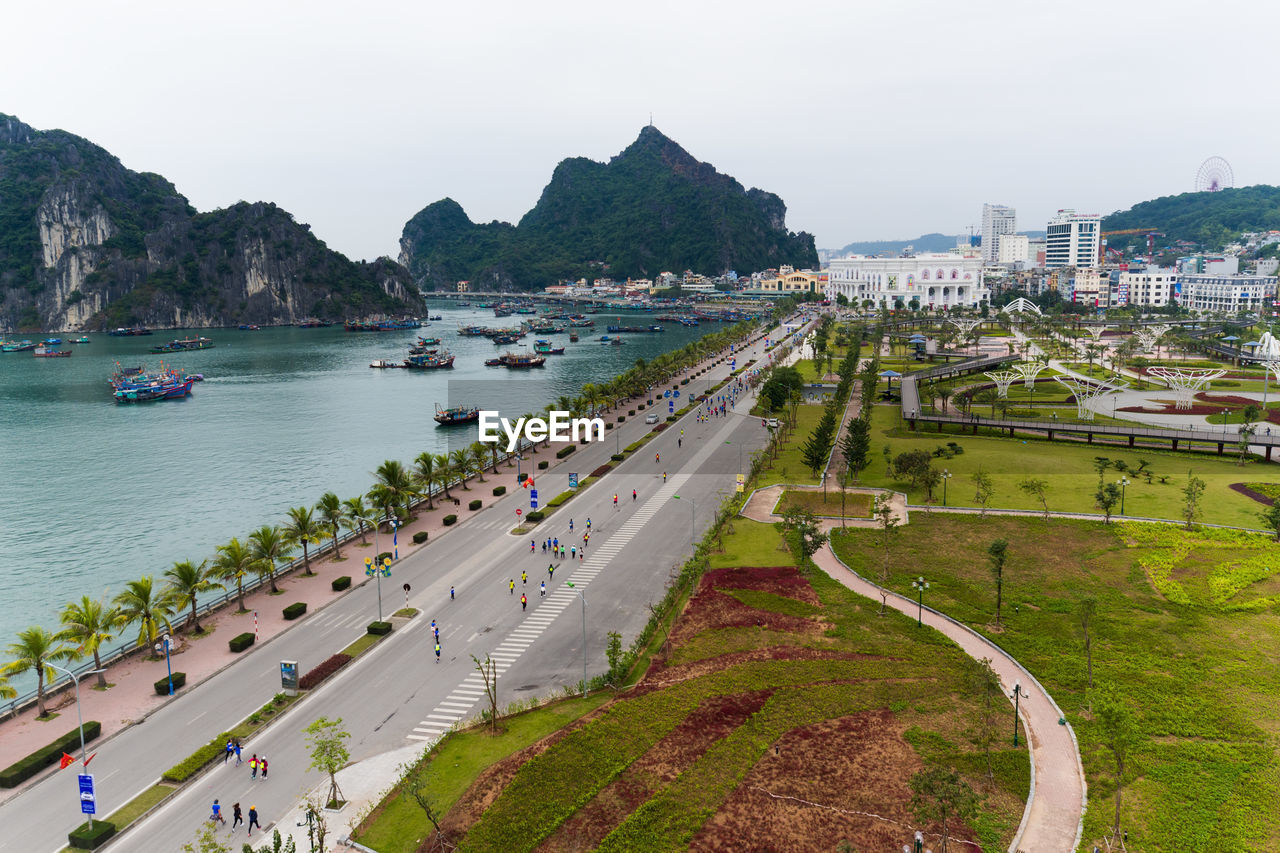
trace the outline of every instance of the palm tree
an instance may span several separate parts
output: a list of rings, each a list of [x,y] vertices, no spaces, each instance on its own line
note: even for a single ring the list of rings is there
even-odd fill
[[[274,574],[277,561],[285,559],[289,556],[289,544],[287,535],[278,526],[264,525],[250,534],[251,550],[255,559],[255,571],[260,575],[265,575],[269,581],[273,595],[279,593]]]
[[[335,559],[341,559],[339,547],[339,534],[345,515],[342,502],[334,492],[326,492],[317,503],[315,509],[319,512],[324,524],[332,535]]]
[[[471,458],[471,467],[473,471],[478,477],[479,482],[485,482],[483,475],[485,466],[487,462],[488,448],[484,443],[477,441],[471,444],[469,450]],[[495,462],[496,460],[496,445],[495,447]]]
[[[119,607],[110,607],[101,601],[83,595],[81,601],[66,604],[59,620],[65,626],[56,638],[77,644],[77,654],[81,656],[89,652],[93,655],[95,669],[103,670],[100,655],[101,645],[114,639],[123,623]],[[107,684],[104,671],[97,673],[98,688],[105,688]],[[0,683],[0,697],[5,693]]]
[[[372,487],[367,496],[371,504],[378,511],[373,517],[377,525],[385,521],[389,521],[398,517],[398,499],[394,492],[382,484],[377,484]]]
[[[16,689],[11,686],[7,678],[0,677],[0,699],[11,699],[16,698],[18,694]]]
[[[450,451],[448,455],[451,467],[457,472],[461,480],[461,485],[464,490],[468,490],[467,481],[470,474],[470,452],[465,449],[459,448],[454,450]]]
[[[367,527],[368,509],[364,503],[363,494],[343,501],[344,520],[347,527],[361,536],[362,544],[367,544],[367,534],[365,528]]]
[[[243,593],[243,578],[254,568],[255,558],[250,548],[240,542],[237,538],[233,538],[230,542],[217,548],[218,554],[213,565],[218,571],[221,580],[234,580],[237,586],[238,608],[239,612],[245,612]]]
[[[289,521],[281,528],[291,542],[302,545],[304,553],[304,574],[310,576],[314,574],[311,570],[309,564],[309,544],[318,544],[328,531],[326,527],[315,519],[311,508],[305,506],[288,509]]]
[[[410,475],[401,462],[394,460],[386,460],[375,470],[374,475],[378,483],[394,495],[397,503],[404,503],[406,509],[412,490],[412,485]]]
[[[449,488],[453,474],[452,467],[452,462],[450,456],[446,454],[439,454],[435,456],[436,462],[436,468],[439,473],[439,481],[443,488],[445,497],[452,500]]]
[[[213,579],[217,569],[208,567],[207,562],[203,560],[197,565],[188,560],[174,563],[171,569],[165,571],[165,577],[169,579],[169,584],[165,592],[165,597],[176,611],[189,605],[191,609],[190,623],[195,634],[203,633],[198,621],[197,595],[202,593],[225,587]]]
[[[434,510],[432,490],[437,478],[437,459],[435,455],[424,451],[414,459],[414,477],[416,488],[419,494],[426,497],[428,501],[428,510]]]
[[[44,687],[46,679],[53,680],[57,676],[48,663],[70,660],[76,656],[76,651],[42,626],[32,626],[17,633],[19,642],[9,645],[5,652],[13,659],[0,670],[0,676],[22,673],[34,669],[37,676],[37,695],[38,717],[45,717]]]
[[[157,623],[162,623],[166,630],[171,630],[169,618],[172,614],[172,608],[155,587],[152,576],[148,575],[127,583],[124,590],[113,599],[113,603],[119,605],[123,625],[139,623],[138,646],[146,646],[154,642],[158,634]]]

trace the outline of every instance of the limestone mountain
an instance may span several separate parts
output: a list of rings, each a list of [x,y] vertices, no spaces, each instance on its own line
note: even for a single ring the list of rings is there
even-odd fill
[[[737,180],[696,159],[652,126],[646,126],[631,145],[606,164],[584,158],[567,158],[556,167],[537,204],[515,226],[500,222],[474,224],[456,201],[447,198],[426,207],[407,222],[402,232],[400,261],[426,289],[451,289],[462,279],[481,289],[528,289],[582,277],[652,277],[663,271],[719,274],[731,269],[744,273],[783,265],[814,266],[818,261],[812,235],[787,231],[785,222],[786,206],[778,196],[758,189],[745,189]]]
[[[1141,202],[1128,209],[1110,214],[1103,219],[1103,231],[1138,230],[1136,234],[1109,236],[1109,248],[1132,251],[1145,248],[1147,230],[1161,233],[1155,242],[1157,247],[1167,247],[1179,242],[1189,243],[1208,251],[1219,251],[1224,245],[1234,241],[1242,232],[1280,229],[1280,186],[1255,185],[1237,188],[1226,188],[1216,192],[1188,192]]]
[[[112,154],[87,140],[61,130],[38,131],[12,117],[0,113],[0,330],[98,328],[137,324],[161,327],[197,327],[295,322],[309,316],[335,320],[378,313],[416,312],[423,303],[406,270],[390,259],[357,263],[330,249],[287,212],[267,202],[244,203],[206,213],[197,213],[171,183],[159,175],[130,171]]]

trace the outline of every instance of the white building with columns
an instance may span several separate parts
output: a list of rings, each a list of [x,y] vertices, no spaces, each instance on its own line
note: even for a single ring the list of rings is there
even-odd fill
[[[911,257],[885,258],[856,255],[830,260],[825,293],[832,301],[842,294],[853,306],[861,306],[869,300],[876,308],[909,307],[914,298],[922,309],[976,308],[989,299],[990,293],[983,283],[983,260],[976,251],[967,250],[962,252],[922,254]]]

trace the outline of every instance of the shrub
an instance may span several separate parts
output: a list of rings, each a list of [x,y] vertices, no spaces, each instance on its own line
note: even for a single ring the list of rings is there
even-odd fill
[[[312,669],[299,679],[299,689],[309,690],[315,687],[347,664],[353,659],[351,655],[343,653],[336,653]]]
[[[497,486],[493,488],[492,493],[495,497],[504,495],[506,491],[506,486]],[[522,480],[525,475],[522,474]]]
[[[614,424],[610,422],[606,422],[605,427],[606,431],[614,429]],[[588,443],[584,440],[582,444]]]
[[[382,552],[378,554],[375,560],[375,564],[382,565],[384,560],[393,557],[392,552],[388,551],[386,552]]]
[[[625,457],[623,454],[611,454],[611,460],[615,462],[623,461]]]
[[[428,531],[419,531],[413,534],[412,539],[413,544],[420,545],[428,540]]]
[[[482,501],[479,499],[473,499],[468,503],[469,510],[474,511],[480,509],[482,505]]]
[[[682,380],[680,384],[683,386],[688,384],[689,380],[688,378]],[[699,371],[699,376],[704,371]]]
[[[41,770],[59,760],[64,752],[70,752],[80,743],[78,728],[66,734],[46,746],[31,753],[0,772],[0,788],[10,788],[15,787]],[[98,737],[101,731],[101,724],[95,720],[84,724],[84,737],[86,743]]]
[[[304,602],[297,602],[284,608],[282,612],[285,620],[294,620],[305,614],[308,605]]]
[[[70,847],[83,850],[92,850],[102,846],[105,842],[116,834],[116,826],[109,822],[101,820],[94,820],[91,825],[88,821],[67,834]]]
[[[167,674],[165,677],[156,681],[153,686],[156,694],[162,696],[169,695],[170,678]],[[185,685],[185,673],[181,672],[172,672],[172,687],[175,692]]]
[[[616,419],[617,424],[618,423],[624,423],[625,421],[625,416],[619,415]]]
[[[590,476],[594,478],[602,477],[612,469],[612,465],[608,464],[604,464],[591,472]]]
[[[231,652],[238,653],[250,647],[255,641],[255,634],[248,632],[236,636],[229,641],[229,648]]]
[[[342,576],[334,579],[331,583],[331,586],[334,592],[342,591],[349,588],[351,585],[352,580],[350,576]]]
[[[667,423],[660,423],[651,430],[651,433],[659,433],[663,431],[667,428]]]
[[[380,621],[373,621],[367,627],[367,634],[381,636],[391,633],[392,628],[390,622]]]
[[[164,773],[162,777],[162,781],[181,783],[186,781],[214,760],[224,755],[226,742],[231,738],[230,733],[223,732],[211,741],[200,747],[181,762]]]
[[[541,510],[534,510],[525,515],[526,520],[534,523],[541,522],[545,517],[545,513]]]
[[[518,476],[518,483],[523,483],[530,475],[527,473],[521,472]]]
[[[668,416],[665,420],[669,423],[677,421],[677,416],[673,414]]]
[[[636,409],[629,409],[628,412],[628,416],[634,416],[636,413]]]
[[[547,469],[549,465],[549,460],[540,460],[538,464],[538,469],[543,470]]]
[[[565,458],[576,450],[576,445],[567,445],[556,452],[555,456],[559,459]]]
[[[457,514],[450,514],[445,516],[442,520],[444,526],[451,526],[457,522]]]

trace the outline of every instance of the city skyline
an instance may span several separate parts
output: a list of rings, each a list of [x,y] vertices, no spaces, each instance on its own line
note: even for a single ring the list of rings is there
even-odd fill
[[[819,248],[837,249],[854,240],[907,239],[930,232],[959,234],[979,225],[984,201],[1016,207],[1019,230],[1039,230],[1061,207],[1107,214],[1152,198],[1191,191],[1198,164],[1213,154],[1227,157],[1240,185],[1280,182],[1269,168],[1269,123],[1244,81],[1267,78],[1266,51],[1237,51],[1231,68],[1180,61],[1213,46],[1200,8],[1188,4],[1077,5],[1071,11],[920,3],[862,9],[807,1],[791,7],[653,4],[639,17],[605,14],[585,3],[428,9],[390,2],[370,2],[356,19],[334,4],[317,4],[304,19],[282,4],[225,3],[215,14],[138,1],[125,7],[75,6],[71,17],[28,6],[10,14],[14,31],[26,33],[0,60],[5,86],[0,108],[39,129],[61,128],[105,147],[132,169],[162,173],[201,210],[266,199],[290,211],[331,246],[358,259],[397,254],[401,226],[420,208],[443,197],[455,198],[474,221],[516,221],[535,204],[556,163],[570,156],[606,160],[626,147],[649,121],[695,156],[742,182],[777,194],[788,204],[788,228],[812,232]],[[1263,30],[1280,12],[1228,2],[1218,15]],[[1249,115],[1247,134],[1221,117]]]

